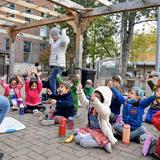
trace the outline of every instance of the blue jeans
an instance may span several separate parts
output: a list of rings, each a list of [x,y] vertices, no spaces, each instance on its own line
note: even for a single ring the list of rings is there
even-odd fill
[[[62,67],[55,66],[51,66],[51,70],[50,83],[50,88],[52,92],[52,94],[56,94],[57,90],[57,85],[56,80],[57,74],[61,75],[62,73]]]
[[[10,107],[10,104],[7,98],[3,96],[0,95],[0,124],[1,124],[5,116],[9,111]]]
[[[134,140],[132,139],[137,138],[140,136],[145,133],[144,127],[142,126],[138,127],[137,129],[133,130],[131,130],[130,135],[130,140]],[[119,133],[123,133],[123,124],[119,124],[117,123],[113,126],[116,132],[117,130]]]

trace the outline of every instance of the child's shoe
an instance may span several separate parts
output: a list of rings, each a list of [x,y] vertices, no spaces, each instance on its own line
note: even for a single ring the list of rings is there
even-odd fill
[[[107,152],[110,153],[112,152],[112,146],[110,142],[109,142],[104,146],[106,147],[104,147]]]
[[[55,124],[55,120],[42,120],[42,124],[43,126],[47,126],[54,125]]]
[[[34,111],[33,109],[33,114],[34,116],[39,117],[43,115],[44,114],[37,109],[35,109]]]
[[[12,106],[11,109],[12,111],[16,111],[20,108],[17,106]]]

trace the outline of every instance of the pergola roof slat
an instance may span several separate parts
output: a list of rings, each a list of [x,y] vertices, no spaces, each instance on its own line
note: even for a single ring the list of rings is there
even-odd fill
[[[109,6],[113,4],[107,0],[96,0],[99,2],[107,6]]]
[[[60,15],[61,15],[61,14],[55,11],[50,10],[46,8],[40,7],[37,5],[23,1],[24,0],[5,0],[5,1],[16,4],[17,5],[29,8],[34,10],[48,14],[56,17]]]
[[[15,10],[5,7],[0,7],[0,11],[5,12],[12,14],[18,15],[24,17],[36,20],[40,20],[44,18],[39,16],[38,16],[31,14],[30,14],[23,12]]]
[[[21,19],[10,17],[0,14],[0,19],[6,20],[9,21],[18,23],[23,24],[25,24],[27,21]]]
[[[67,8],[74,9],[78,9],[80,10],[83,9],[81,10],[85,9],[84,6],[81,5],[70,0],[48,0],[50,1],[60,5]]]

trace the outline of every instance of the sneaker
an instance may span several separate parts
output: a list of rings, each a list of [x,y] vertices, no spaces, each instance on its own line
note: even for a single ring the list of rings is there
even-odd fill
[[[55,120],[42,120],[42,125],[45,126],[49,126],[55,124]]]
[[[12,105],[11,110],[16,111],[20,108],[17,106],[13,106]]]
[[[43,115],[44,114],[36,109],[34,110],[33,111],[33,115],[37,117],[39,117]]]
[[[110,142],[109,142],[104,146],[106,147],[104,147],[107,152],[110,153],[112,152],[112,146]]]

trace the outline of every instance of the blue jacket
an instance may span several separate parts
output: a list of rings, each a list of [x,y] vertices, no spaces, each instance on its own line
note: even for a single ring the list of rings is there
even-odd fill
[[[125,124],[130,124],[132,130],[136,129],[142,125],[143,119],[144,109],[150,105],[156,98],[155,96],[151,96],[145,99],[141,100],[139,100],[139,101],[135,103],[130,103],[126,101],[124,97],[120,94],[118,90],[116,90],[113,86],[111,89],[114,94],[117,98],[118,101],[122,104],[123,104],[123,120]]]
[[[54,112],[54,116],[58,115],[59,116],[63,116],[67,118],[69,117],[73,117],[75,114],[74,108],[74,104],[73,99],[71,93],[67,93],[69,94],[61,95],[52,95],[51,98],[53,98],[57,100],[56,105],[56,109],[55,107],[56,111]]]

